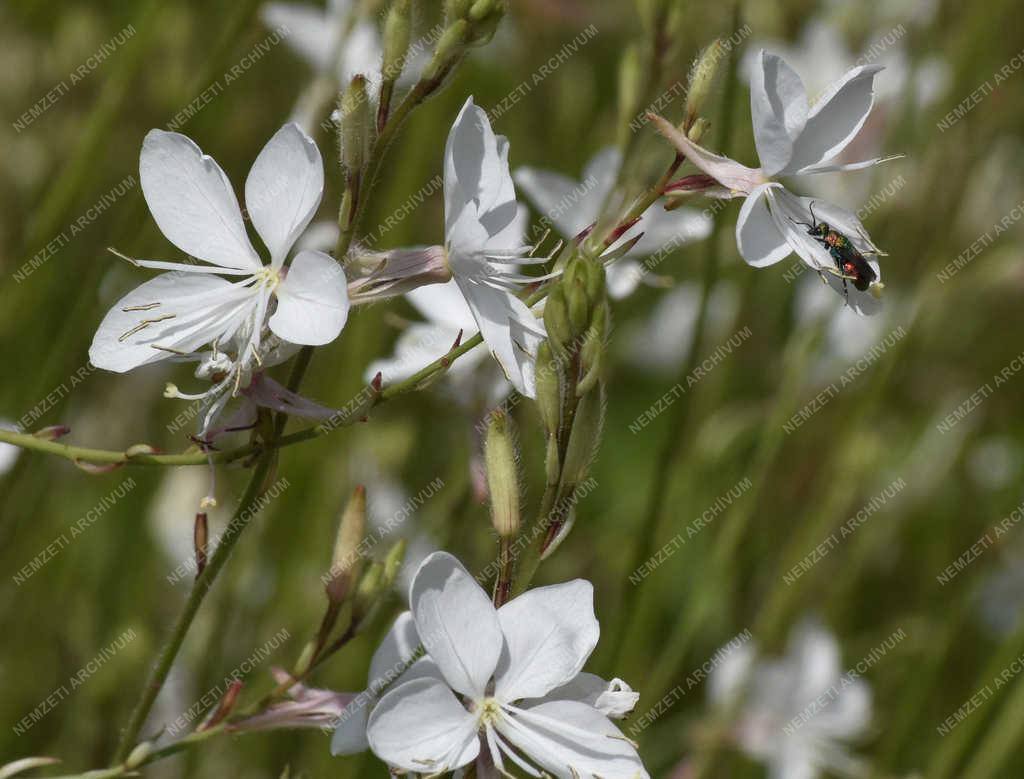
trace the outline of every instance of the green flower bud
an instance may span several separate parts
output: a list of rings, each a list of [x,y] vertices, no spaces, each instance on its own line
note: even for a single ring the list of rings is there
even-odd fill
[[[340,141],[341,145],[340,153],[342,164],[351,175],[362,169],[373,134],[374,124],[370,109],[366,78],[362,75],[356,75],[352,80],[343,95],[339,106],[341,125]]]
[[[405,63],[411,39],[411,9],[410,0],[394,0],[389,10],[384,24],[383,43],[383,65],[382,70],[384,79],[388,81],[396,80],[400,75]]]
[[[538,347],[536,362],[536,402],[547,432],[551,436],[557,431],[560,419],[561,398],[558,365],[553,356],[551,347],[547,341],[542,341]]]
[[[511,539],[518,533],[520,526],[519,490],[515,452],[508,426],[507,416],[502,411],[495,411],[490,416],[484,447],[486,474],[490,500],[492,523],[500,538]]]
[[[603,324],[604,318],[600,316],[600,323],[594,323],[587,329],[580,355],[580,362],[583,375],[576,387],[576,394],[579,398],[590,392],[597,383],[600,373],[602,359],[605,349],[605,336]],[[604,310],[602,306],[599,310]]]
[[[354,491],[340,520],[333,551],[331,567],[324,587],[330,602],[340,604],[346,600],[354,583],[359,577],[363,563],[361,548],[366,536],[367,517],[366,506],[366,492],[364,486],[358,486]]]
[[[352,617],[353,623],[357,624],[364,619],[370,610],[376,603],[379,597],[386,591],[384,575],[384,565],[375,561],[370,566],[360,580],[354,596],[352,611]]]
[[[644,86],[644,71],[640,48],[634,43],[627,48],[621,60],[618,79],[619,97],[619,125],[627,128],[639,112]]]
[[[711,122],[703,117],[698,117],[693,123],[687,132],[688,139],[694,143],[698,143],[711,126]]]
[[[468,42],[471,29],[469,21],[462,19],[457,19],[443,33],[436,46],[433,58],[424,71],[423,76],[430,79],[438,78],[451,61],[462,55]]]
[[[553,346],[563,348],[572,342],[573,335],[569,320],[568,306],[562,284],[557,284],[549,294],[544,308],[544,321],[547,332]]]
[[[384,561],[383,582],[384,587],[389,589],[394,584],[403,563],[408,544],[407,540],[402,538],[392,545],[387,554]]]
[[[704,48],[695,62],[689,76],[689,84],[683,129],[687,130],[691,127],[699,115],[710,93],[719,62],[722,58],[723,51],[720,40],[716,38],[709,45]]]
[[[466,18],[469,14],[470,8],[473,4],[473,0],[446,0],[445,5],[445,10],[446,18],[450,24],[458,20]]]
[[[572,284],[566,285],[569,319],[574,339],[582,334],[587,328],[590,316],[590,304],[586,291],[585,282],[577,277]]]
[[[547,440],[546,461],[545,463],[547,483],[550,485],[558,485],[561,474],[557,440],[555,435],[550,435]]]
[[[599,442],[602,430],[604,413],[602,392],[588,392],[580,398],[575,415],[562,470],[562,480],[564,485],[576,485],[583,481]]]
[[[593,306],[599,306],[604,300],[606,281],[605,268],[599,261],[586,263],[586,293]]]

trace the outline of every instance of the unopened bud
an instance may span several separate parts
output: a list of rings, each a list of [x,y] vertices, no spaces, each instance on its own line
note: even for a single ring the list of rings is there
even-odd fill
[[[383,574],[383,587],[389,589],[393,586],[404,562],[406,552],[408,543],[406,539],[400,538],[389,550],[385,558]]]
[[[566,295],[568,306],[569,321],[574,339],[583,333],[587,328],[590,316],[590,307],[584,280],[577,277],[571,284],[566,285]]]
[[[468,16],[473,0],[446,0],[445,5],[445,10],[446,18],[450,24],[458,20],[463,19]]]
[[[333,603],[343,603],[347,597],[362,568],[362,557],[360,550],[366,535],[366,492],[364,487],[360,485],[354,491],[342,515],[336,537],[328,579],[325,588],[328,599]]]
[[[348,87],[342,96],[339,108],[340,112],[341,131],[339,135],[341,144],[340,155],[342,163],[351,176],[362,169],[372,136],[373,124],[369,102],[366,77],[360,74],[353,77]]]
[[[354,598],[352,614],[353,623],[358,624],[368,613],[382,593],[386,592],[384,577],[384,567],[381,563],[374,561],[369,567],[359,581]]]
[[[644,85],[644,77],[641,52],[637,45],[633,44],[626,49],[621,61],[618,77],[619,99],[619,118],[620,126],[627,127],[633,122],[640,109]]]
[[[485,463],[491,510],[492,523],[499,536],[506,539],[514,537],[519,532],[520,522],[519,489],[515,453],[509,429],[507,416],[501,410],[491,413],[485,443]]]
[[[558,449],[557,438],[555,435],[550,435],[547,440],[546,459],[545,463],[547,484],[552,485],[558,485],[561,475],[561,469]]]
[[[125,451],[125,455],[128,459],[142,455],[151,455],[158,454],[160,450],[148,444],[140,443],[141,444],[130,445]]]
[[[129,770],[134,769],[142,765],[151,754],[154,748],[153,742],[149,741],[143,741],[138,744],[132,749],[124,763],[124,767]]]
[[[65,425],[50,425],[42,428],[32,433],[33,437],[47,441],[55,441],[71,432],[71,428]]]
[[[468,43],[474,46],[484,45],[492,39],[506,11],[504,0],[475,0],[469,9],[468,18],[472,25],[470,37]]]
[[[711,122],[703,117],[698,117],[692,124],[687,132],[687,136],[690,141],[694,143],[699,143],[701,139],[711,127]]]
[[[538,347],[535,372],[536,402],[546,430],[549,435],[554,435],[557,431],[560,419],[561,398],[558,365],[554,359],[550,345],[547,341],[542,341]]]
[[[683,129],[688,130],[693,124],[699,115],[710,93],[719,62],[723,55],[723,49],[720,40],[716,38],[702,50],[690,72]]]
[[[602,359],[605,348],[605,330],[606,314],[599,314],[587,330],[580,354],[580,366],[583,374],[576,388],[576,394],[579,398],[591,391],[599,379]],[[602,305],[598,310],[603,312],[606,307]]]
[[[441,36],[436,45],[433,58],[425,70],[423,76],[430,79],[439,77],[443,69],[447,68],[453,60],[457,58],[464,52],[471,30],[470,24],[467,20],[459,18],[450,25]]]
[[[606,281],[604,265],[599,262],[587,262],[585,265],[587,273],[585,282],[587,295],[593,307],[598,307],[604,300]]]
[[[549,292],[544,311],[544,321],[545,327],[552,344],[563,349],[571,343],[573,336],[569,319],[568,306],[563,288],[563,284],[559,283]]]
[[[385,19],[383,38],[383,64],[382,71],[385,80],[391,81],[398,78],[404,66],[409,48],[411,36],[411,18],[410,0],[394,0]]]
[[[603,400],[601,392],[588,392],[580,398],[575,415],[562,470],[563,484],[574,485],[581,483],[584,479],[600,439],[603,423]]]

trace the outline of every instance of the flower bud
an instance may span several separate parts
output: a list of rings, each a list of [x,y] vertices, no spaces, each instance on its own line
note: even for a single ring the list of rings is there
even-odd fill
[[[702,50],[690,72],[683,129],[688,130],[693,124],[699,115],[710,93],[719,62],[723,54],[723,49],[720,40],[716,38]]]
[[[558,365],[553,356],[550,344],[546,341],[542,341],[538,347],[535,367],[536,402],[546,430],[549,435],[554,435],[557,431],[560,419],[561,398]]]
[[[506,11],[504,0],[475,0],[469,9],[468,18],[472,25],[472,29],[468,44],[475,46],[484,45],[492,39],[495,32]]]
[[[65,425],[51,425],[42,428],[32,433],[33,437],[47,441],[55,441],[71,432],[71,428]],[[154,454],[157,450],[153,450]]]
[[[568,305],[569,320],[574,340],[587,329],[590,316],[590,307],[584,280],[578,277],[571,284],[565,285],[567,290],[566,294]]]
[[[383,35],[383,60],[382,73],[385,81],[394,81],[399,77],[403,69],[408,52],[411,36],[411,11],[410,0],[394,0],[385,19]]]
[[[423,77],[427,79],[435,79],[441,76],[442,72],[450,65],[451,61],[463,54],[470,34],[471,27],[467,20],[459,18],[450,25],[441,36],[436,45],[433,58],[424,71]]]
[[[452,277],[445,250],[442,246],[427,246],[376,252],[357,248],[350,254],[345,266],[345,271],[349,278],[348,289],[350,302],[354,305],[372,302],[404,294],[423,285],[448,282]]]
[[[341,603],[345,601],[362,568],[361,546],[366,536],[366,492],[364,487],[360,485],[354,491],[342,515],[336,537],[332,558],[332,563],[325,586],[327,597],[333,603]]]
[[[383,587],[389,589],[393,586],[401,569],[405,556],[408,544],[407,539],[401,538],[392,545],[385,558],[383,573]]]
[[[711,122],[703,117],[698,117],[693,123],[687,132],[687,136],[690,141],[697,144],[711,127]]]
[[[445,5],[445,10],[446,18],[450,24],[458,20],[463,19],[468,16],[470,8],[473,4],[473,0],[446,0]]]
[[[571,343],[573,336],[569,320],[568,308],[565,294],[560,283],[555,286],[548,295],[544,311],[544,324],[552,345],[558,348],[563,348]]]
[[[606,321],[605,306],[603,305],[598,308],[592,324],[587,329],[580,355],[580,363],[583,376],[577,384],[576,391],[577,397],[581,397],[592,390],[599,378],[602,360],[605,348],[605,325]]]
[[[362,75],[355,75],[342,96],[339,108],[340,113],[341,131],[339,135],[341,144],[340,155],[343,166],[352,175],[362,170],[373,132],[373,120],[370,109],[366,78]]]
[[[519,532],[520,522],[519,490],[515,452],[510,433],[506,414],[500,410],[493,412],[490,416],[485,442],[485,463],[488,488],[490,499],[492,523],[500,538],[511,539]]]
[[[604,413],[602,392],[588,392],[580,398],[576,411],[562,470],[562,484],[574,486],[583,481],[600,439]]]
[[[619,111],[619,122],[621,127],[629,127],[639,112],[641,104],[644,85],[644,76],[640,48],[634,43],[627,48],[621,60],[618,78],[619,99],[618,103]]]
[[[360,580],[354,596],[352,612],[352,620],[355,625],[361,622],[375,604],[382,593],[386,592],[384,577],[384,566],[378,562],[373,562]]]

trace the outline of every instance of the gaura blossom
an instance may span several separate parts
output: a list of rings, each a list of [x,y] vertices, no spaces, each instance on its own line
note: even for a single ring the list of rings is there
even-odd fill
[[[813,622],[805,622],[792,634],[785,657],[774,661],[758,660],[755,644],[748,642],[732,648],[715,668],[709,680],[709,697],[713,704],[736,712],[732,732],[737,745],[749,756],[766,764],[773,779],[815,779],[823,769],[844,777],[864,775],[867,766],[847,752],[842,742],[859,736],[866,730],[871,718],[871,693],[865,681],[842,672],[838,644],[825,629]]]
[[[615,185],[622,162],[621,152],[610,146],[597,153],[584,168],[581,182],[560,174],[530,167],[518,167],[514,174],[515,181],[534,204],[565,238],[575,238],[598,220]],[[620,299],[630,295],[645,276],[645,272],[636,260],[666,249],[670,250],[707,237],[711,232],[712,220],[695,209],[683,208],[668,212],[656,203],[643,213],[639,221],[608,249],[612,251],[632,235],[643,233],[642,237],[618,260],[607,267],[608,293],[612,298]]]
[[[264,323],[280,341],[293,345],[323,345],[337,337],[346,322],[349,304],[344,273],[331,257],[318,251],[300,250],[286,269],[284,265],[294,243],[316,213],[323,192],[323,167],[316,144],[295,124],[287,124],[270,139],[255,161],[245,183],[247,214],[270,253],[270,263],[264,265],[248,238],[239,204],[223,170],[187,136],[155,129],[146,135],[140,158],[140,179],[144,197],[160,230],[178,248],[199,260],[196,264],[132,259],[137,266],[171,271],[144,283],[118,301],[102,321],[90,347],[90,360],[97,367],[120,373],[167,358],[200,361],[200,370],[221,385],[228,381],[236,394],[253,370],[268,362],[268,350],[264,349]]]
[[[410,589],[411,618],[428,654],[419,678],[403,677],[379,699],[369,716],[367,738],[373,753],[397,769],[435,775],[476,763],[478,777],[504,776],[506,759],[533,777],[545,772],[561,779],[598,776],[610,779],[648,776],[634,747],[598,706],[619,715],[636,705],[635,693],[620,683],[609,686],[594,677],[580,678],[580,671],[596,644],[600,630],[593,612],[593,587],[583,579],[531,590],[496,609],[484,591],[454,557],[441,551],[428,557],[419,568]]]
[[[858,313],[869,314],[877,312],[880,275],[879,263],[870,256],[878,253],[856,214],[822,200],[797,197],[784,188],[777,178],[866,168],[892,158],[876,158],[850,163],[838,163],[834,161],[858,134],[874,103],[873,81],[880,65],[862,65],[851,69],[811,106],[801,79],[779,56],[761,51],[760,68],[751,82],[751,106],[755,142],[762,167],[751,168],[702,148],[661,117],[653,117],[660,131],[698,168],[717,183],[705,193],[715,198],[745,197],[736,226],[737,245],[746,262],[756,268],[774,264],[795,251],[805,263],[841,294]],[[844,234],[865,257],[877,277],[869,289],[862,292],[842,277],[827,249],[807,232],[809,224],[822,221]]]
[[[509,144],[505,136],[495,136],[485,112],[474,104],[470,96],[454,122],[446,143],[444,164],[445,246],[448,266],[475,319],[486,344],[509,380],[521,394],[531,397],[535,394],[535,360],[537,347],[545,335],[543,325],[516,294],[521,287],[547,278],[521,275],[516,266],[546,261],[524,256],[525,217],[517,201],[508,161]]]

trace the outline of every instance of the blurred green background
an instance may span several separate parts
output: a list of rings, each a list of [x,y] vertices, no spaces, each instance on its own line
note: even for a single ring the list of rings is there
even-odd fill
[[[884,250],[885,309],[871,321],[853,316],[808,273],[794,280],[795,258],[763,271],[743,264],[732,236],[738,203],[721,210],[715,239],[682,247],[657,267],[689,296],[649,286],[614,306],[605,439],[571,536],[539,573],[540,584],[581,576],[593,580],[603,639],[587,670],[624,678],[642,693],[638,715],[747,628],[769,649],[780,648],[790,625],[813,613],[838,636],[847,668],[900,628],[907,637],[866,676],[875,694],[873,728],[857,747],[881,776],[1018,776],[1024,768],[1024,678],[1015,678],[946,737],[935,728],[1024,650],[1024,540],[1012,529],[945,585],[936,577],[1022,501],[1021,351],[1024,170],[1024,43],[1016,2],[791,2],[744,3],[739,20],[751,30],[733,52],[736,81],[723,72],[704,112],[713,124],[706,144],[750,165],[755,161],[743,60],[760,44],[777,48],[810,83],[831,53],[843,70],[894,29],[904,29],[881,56],[891,82],[863,132],[865,148],[905,159],[822,182],[814,192],[852,209],[874,202],[863,221]],[[94,328],[113,301],[145,277],[104,250],[109,245],[133,256],[173,259],[178,255],[153,224],[137,185],[138,153],[146,130],[164,125],[268,35],[255,1],[230,2],[6,2],[0,9],[0,340],[0,417],[15,423],[37,408],[36,426],[67,423],[74,443],[117,450],[142,441],[172,452],[189,446],[184,431],[167,429],[184,404],[160,397],[165,380],[190,386],[187,366],[156,366],[120,376],[84,368]],[[93,476],[60,459],[26,452],[0,480],[0,700],[0,762],[31,754],[59,755],[69,771],[104,765],[188,586],[165,579],[190,548],[193,516],[207,483],[207,469],[130,468]],[[469,465],[477,446],[474,413],[441,384],[377,408],[369,422],[283,451],[278,470],[292,485],[257,519],[205,604],[147,730],[172,720],[282,628],[292,637],[253,672],[246,687],[264,689],[270,664],[292,664],[323,613],[320,574],[327,568],[340,504],[357,483],[365,483],[381,517],[440,477],[445,486],[416,510],[404,529],[456,553],[475,571],[495,555],[487,508],[476,500]],[[616,82],[622,51],[645,34],[631,2],[514,0],[495,40],[472,53],[444,91],[415,113],[388,154],[365,225],[382,220],[440,171],[445,135],[466,95],[488,109],[525,82],[529,91],[494,124],[511,142],[511,160],[577,177],[590,156],[619,138]],[[258,150],[287,118],[310,70],[287,46],[274,46],[182,127],[240,185]],[[281,776],[362,776],[385,769],[370,757],[333,759],[320,732],[294,732],[223,738],[144,770],[150,776]],[[338,407],[359,391],[367,363],[390,352],[398,317],[418,317],[398,300],[355,311],[339,341],[316,351],[304,392]],[[667,776],[698,749],[708,708],[698,686],[639,736],[651,775]],[[685,361],[700,285],[713,278],[721,291],[695,357],[698,361],[745,327],[750,338],[638,433],[629,426],[694,366]],[[649,86],[652,97],[685,74],[701,46],[736,32],[730,4],[690,4],[662,84]],[[389,621],[383,613],[371,630],[318,673],[313,684],[340,690],[362,690],[369,656]],[[534,511],[543,486],[543,439],[535,408],[515,406],[526,505]],[[748,477],[752,487],[636,585],[629,572]],[[384,238],[382,248],[442,241],[442,198],[437,192]],[[784,574],[895,481],[906,485],[809,570],[787,585]],[[14,726],[128,629],[136,637],[23,733]],[[21,130],[17,120],[128,24],[135,34]],[[14,575],[119,487],[125,495],[23,582]],[[642,130],[628,180],[649,184],[672,155],[649,128]],[[317,134],[329,176],[320,218],[333,219],[340,191],[334,137]],[[235,467],[220,470],[214,526],[225,521],[247,478]],[[539,84],[531,74],[591,22],[599,33]],[[964,117],[943,130],[937,124],[987,81],[993,86]],[[761,768],[730,752],[716,776],[759,776]],[[944,282],[936,276],[987,232],[993,240]],[[994,391],[953,426],[942,421],[986,383]],[[790,433],[783,426],[824,391],[830,400]],[[94,216],[55,252],[45,250],[92,208]],[[657,522],[649,522],[652,485],[665,484]],[[422,31],[439,17],[434,3],[419,3]],[[888,337],[892,345],[865,365],[856,361]],[[129,176],[130,192],[95,210]],[[996,85],[992,76],[1016,57],[1016,71]],[[25,275],[23,268],[42,251],[45,261]],[[678,120],[682,97],[662,110]],[[997,388],[994,376],[1016,364]]]

